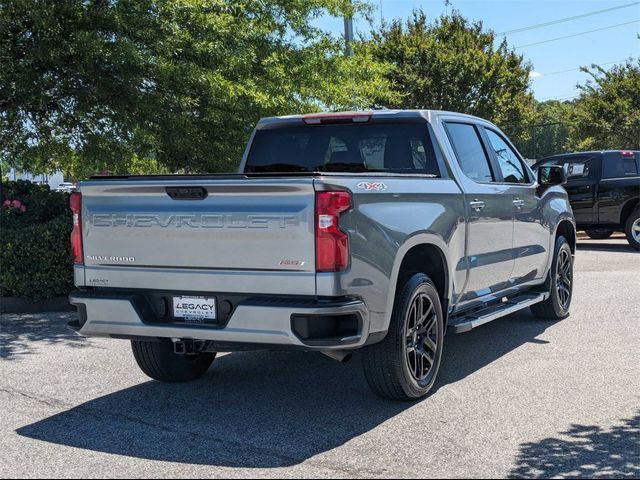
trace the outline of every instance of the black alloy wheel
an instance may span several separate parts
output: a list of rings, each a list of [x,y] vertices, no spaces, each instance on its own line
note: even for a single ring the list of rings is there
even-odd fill
[[[560,305],[563,310],[568,310],[571,301],[573,273],[572,265],[571,252],[566,249],[562,249],[559,253],[558,260],[556,266],[556,287]]]
[[[433,304],[428,296],[420,292],[414,299],[406,317],[405,328],[405,355],[408,367],[414,379],[420,384],[429,376],[437,355],[439,342],[436,313]]]

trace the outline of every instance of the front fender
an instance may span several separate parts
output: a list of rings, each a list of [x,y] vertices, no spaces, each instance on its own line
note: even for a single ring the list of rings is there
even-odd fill
[[[569,242],[571,250],[575,253],[576,249],[576,244],[577,232],[575,219],[572,212],[563,212],[556,217],[553,228],[553,233],[550,239],[549,250],[550,254],[547,263],[545,274],[545,279],[548,275],[548,273],[552,265],[555,248],[555,243],[559,233],[558,230],[563,224],[563,222],[567,222],[571,224],[572,234],[567,240]]]
[[[547,260],[543,278],[547,278],[550,269],[552,264],[555,248],[555,242],[559,227],[565,222],[569,222],[573,233],[573,238],[568,239],[571,244],[572,251],[575,251],[576,223],[567,193],[563,187],[556,186],[548,189],[541,194],[539,200],[539,210],[542,214],[540,219],[546,227],[549,234],[547,249],[549,253]]]

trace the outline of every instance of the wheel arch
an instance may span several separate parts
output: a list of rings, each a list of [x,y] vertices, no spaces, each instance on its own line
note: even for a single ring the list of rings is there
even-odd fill
[[[574,256],[576,252],[577,234],[577,230],[573,216],[567,213],[560,216],[557,221],[550,237],[549,253],[550,252],[544,275],[545,282],[541,285],[547,292],[550,287],[551,275],[551,269],[555,253],[555,247],[558,237],[562,236],[566,238],[569,244],[572,253]]]
[[[640,198],[636,197],[629,200],[624,204],[621,210],[620,219],[620,224],[624,230],[627,219],[639,204],[640,202]]]
[[[388,329],[397,293],[411,276],[416,273],[426,273],[434,283],[440,297],[444,315],[446,321],[449,300],[452,289],[452,276],[449,268],[450,264],[447,253],[448,249],[442,238],[432,234],[417,234],[405,242],[398,251],[394,264],[387,299],[385,317],[385,329]]]
[[[577,242],[576,229],[575,225],[569,218],[564,218],[559,221],[556,227],[554,238],[554,244],[557,239],[560,235],[564,236],[567,240],[570,246],[572,253],[575,254],[576,250],[576,240]]]

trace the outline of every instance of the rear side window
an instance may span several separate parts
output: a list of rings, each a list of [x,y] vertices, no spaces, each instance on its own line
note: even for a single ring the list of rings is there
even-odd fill
[[[605,155],[602,161],[603,178],[622,178],[632,176],[638,176],[638,169],[634,155],[623,155],[619,153]]]
[[[427,124],[370,123],[372,124],[343,124],[284,127],[257,131],[250,149],[244,172],[251,173],[272,172],[279,173],[302,172],[379,172],[416,173],[440,176],[440,171],[433,142]]]
[[[475,181],[480,182],[492,182],[494,179],[487,156],[475,127],[471,124],[453,123],[446,123],[446,129],[456,154],[459,164],[466,176]]]
[[[492,130],[485,129],[490,146],[494,151],[500,168],[502,173],[504,182],[511,183],[520,183],[525,184],[530,182],[524,166],[515,152],[506,142],[502,137]]]

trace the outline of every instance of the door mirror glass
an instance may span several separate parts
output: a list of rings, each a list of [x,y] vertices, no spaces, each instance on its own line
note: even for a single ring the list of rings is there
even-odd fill
[[[565,170],[563,166],[555,165],[544,165],[538,168],[538,182],[541,186],[545,186],[564,185],[567,181],[567,176]]]

